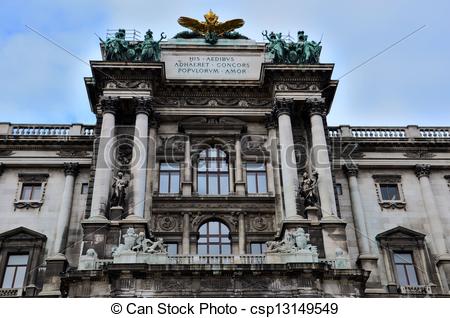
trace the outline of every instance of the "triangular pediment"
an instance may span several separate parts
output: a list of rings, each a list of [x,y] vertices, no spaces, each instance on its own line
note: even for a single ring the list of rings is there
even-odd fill
[[[37,240],[46,241],[47,237],[45,235],[25,227],[20,227],[4,232],[0,234],[0,241],[11,240]]]
[[[394,228],[381,233],[376,236],[377,241],[378,240],[385,239],[400,239],[404,238],[417,239],[423,239],[425,236],[425,234],[400,226]]]

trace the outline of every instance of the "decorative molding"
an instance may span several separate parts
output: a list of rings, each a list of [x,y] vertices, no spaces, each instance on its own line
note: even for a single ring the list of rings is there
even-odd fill
[[[79,163],[75,162],[65,162],[64,165],[64,172],[66,176],[70,175],[75,177],[78,175],[79,171]]]
[[[436,154],[429,152],[425,150],[420,150],[416,151],[410,151],[403,154],[403,156],[409,159],[430,159],[436,156]]]
[[[255,231],[263,231],[269,228],[269,224],[268,220],[260,215],[256,215],[258,216],[253,217],[250,222],[252,227]]]
[[[5,157],[7,157],[12,155],[15,153],[12,150],[8,149],[0,149],[0,156]]]
[[[317,115],[324,117],[327,115],[328,110],[325,103],[325,98],[307,98],[305,102],[306,102],[306,104],[307,110],[310,116]]]
[[[416,176],[420,179],[422,177],[429,177],[431,172],[431,166],[428,164],[419,164],[415,166],[415,172]]]
[[[290,116],[292,112],[292,108],[294,103],[293,99],[289,99],[284,98],[280,99],[275,99],[274,101],[274,105],[272,109],[272,112],[273,116],[277,118],[282,115],[286,115]]]
[[[376,183],[401,183],[401,175],[372,175],[373,178]]]
[[[357,177],[359,172],[359,169],[357,165],[355,164],[348,164],[343,166],[344,172],[346,173],[347,177],[351,177],[352,176]]]
[[[379,204],[382,209],[406,209],[406,203],[401,182],[401,175],[372,175],[375,182],[375,186]],[[384,200],[382,196],[381,191],[380,184],[387,184],[396,184],[398,189],[399,196],[400,196],[399,200]]]
[[[157,148],[157,152],[167,154],[169,150],[169,154],[176,153],[183,153],[185,149],[186,141],[186,136],[184,135],[172,135],[170,136],[159,136],[159,140]]]
[[[151,90],[150,83],[146,81],[123,80],[112,80],[110,81],[106,81],[105,84],[105,88],[108,89],[124,89],[122,88],[129,89],[138,89]]]
[[[148,117],[152,112],[152,107],[151,98],[147,97],[133,97],[133,103],[135,107],[135,110],[136,114],[146,114]]]
[[[92,155],[92,153],[88,151],[82,150],[60,149],[57,153],[58,156],[63,157],[68,157],[72,158],[79,157],[88,157]]]
[[[46,187],[49,174],[42,174],[36,173],[38,174],[25,173],[27,174],[18,174],[18,182],[17,186],[15,199],[13,203],[15,209],[13,210],[20,209],[27,209],[31,208],[36,209],[40,209],[44,202]],[[37,200],[33,201],[29,201],[21,200],[22,187],[24,183],[35,183],[41,185],[41,197]]]
[[[108,96],[109,97],[102,96],[100,102],[102,111],[105,115],[105,113],[112,113],[114,116],[117,110],[119,99],[118,97],[114,97]]]
[[[49,176],[49,174],[43,173],[35,173],[37,174],[31,173],[20,173],[18,176],[19,182],[37,182],[35,183],[42,182],[46,182]]]

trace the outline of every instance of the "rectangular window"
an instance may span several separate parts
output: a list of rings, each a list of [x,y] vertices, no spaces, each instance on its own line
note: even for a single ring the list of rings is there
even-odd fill
[[[261,242],[252,242],[250,245],[250,252],[251,254],[255,254],[260,255],[265,253],[267,247],[265,243]]]
[[[159,193],[179,193],[180,189],[180,167],[179,163],[161,163],[160,166],[159,189]]]
[[[88,183],[82,183],[81,186],[81,193],[82,195],[87,194],[88,194]]]
[[[338,183],[334,186],[336,186],[336,191],[337,195],[342,195],[343,193],[342,186],[343,185]]]
[[[42,185],[41,183],[24,183],[22,186],[21,194],[20,196],[20,200],[25,201],[40,201],[41,199]]]
[[[170,256],[177,255],[178,253],[178,243],[166,243],[168,255]]]
[[[2,282],[2,288],[20,288],[24,287],[27,266],[29,257],[27,253],[23,255],[9,255]]]
[[[265,165],[264,163],[246,163],[247,185],[247,193],[267,193],[267,179]]]
[[[398,281],[399,285],[404,286],[417,286],[419,285],[413,260],[413,256],[411,252],[394,252],[394,262]]]
[[[400,195],[399,191],[398,184],[394,184],[382,183],[379,185],[380,189],[382,200],[387,201],[399,201],[400,199]]]

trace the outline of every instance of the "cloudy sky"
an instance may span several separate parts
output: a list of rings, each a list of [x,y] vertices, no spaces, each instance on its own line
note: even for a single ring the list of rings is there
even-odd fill
[[[107,29],[115,29],[121,27],[146,31],[149,27],[157,34],[163,31],[172,36],[183,29],[175,22],[182,15],[200,18],[210,7],[223,19],[242,18],[247,22],[240,32],[258,41],[262,40],[261,31],[266,29],[291,34],[304,29],[311,39],[319,40],[323,34],[322,62],[335,63],[334,77],[340,81],[328,124],[375,125],[450,125],[450,21],[448,15],[450,11],[450,1],[370,0],[280,0],[272,1],[250,0],[225,0],[103,1],[99,0],[49,1],[2,0],[0,6],[0,88],[0,122],[49,123],[94,123],[94,118],[89,109],[83,78],[90,75],[90,69],[86,64],[32,32],[27,26],[41,33],[84,61],[100,59],[99,46],[95,33],[104,36]],[[365,61],[370,59],[422,26],[426,26],[356,70],[348,72]]]

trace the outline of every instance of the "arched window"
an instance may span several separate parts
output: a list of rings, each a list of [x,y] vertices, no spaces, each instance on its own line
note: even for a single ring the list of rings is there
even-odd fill
[[[199,255],[227,255],[231,254],[231,248],[230,231],[226,225],[218,221],[210,221],[200,226],[198,234],[197,251]]]
[[[205,194],[213,195],[224,194],[229,194],[229,179],[228,162],[226,153],[219,149],[215,148],[208,148],[200,153],[198,165],[198,194]]]

